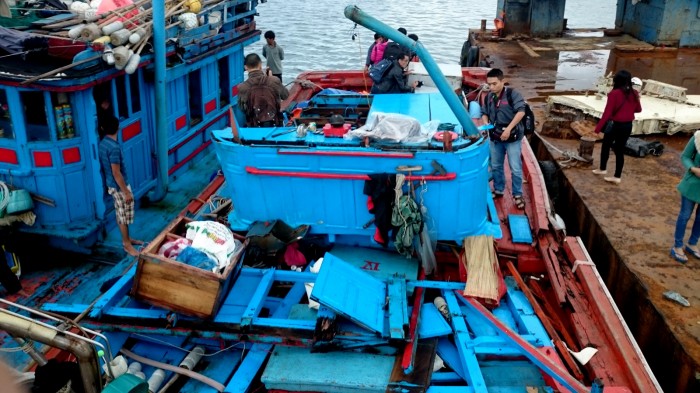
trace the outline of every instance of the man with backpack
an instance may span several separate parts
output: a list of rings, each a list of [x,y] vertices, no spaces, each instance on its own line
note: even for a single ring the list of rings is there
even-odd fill
[[[504,75],[500,69],[492,69],[487,74],[487,82],[490,92],[486,98],[482,118],[483,122],[492,124],[493,128],[489,131],[490,143],[490,164],[494,190],[493,194],[495,198],[503,196],[505,188],[505,177],[503,168],[505,157],[507,156],[511,173],[512,187],[512,193],[515,205],[519,209],[524,209],[525,204],[523,199],[521,146],[525,131],[525,125],[521,121],[526,115],[526,104],[521,94],[512,88],[505,86]]]
[[[288,91],[277,77],[273,76],[271,71],[268,70],[267,75],[262,71],[262,60],[257,54],[253,53],[245,57],[244,67],[248,74],[248,80],[238,85],[239,97],[239,104],[246,116],[246,125],[249,127],[272,127],[282,125],[282,118],[280,114],[280,105],[282,100],[286,99],[289,95]]]
[[[393,61],[385,59],[374,66],[370,72],[370,77],[374,83],[371,90],[371,94],[404,93],[413,93],[418,86],[418,80],[409,85],[407,75],[404,71],[408,66],[410,58],[408,54],[404,54],[398,59]]]

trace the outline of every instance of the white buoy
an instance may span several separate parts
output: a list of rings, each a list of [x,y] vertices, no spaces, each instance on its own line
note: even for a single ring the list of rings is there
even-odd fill
[[[92,22],[98,19],[99,17],[98,12],[97,14],[97,9],[92,8],[85,11],[84,10],[83,18],[88,22]]]
[[[90,23],[85,26],[81,31],[81,38],[84,40],[88,41],[92,41],[97,38],[101,37],[101,30],[98,25],[94,23]]]
[[[115,61],[113,50],[111,46],[107,44],[107,45],[104,46],[103,56],[102,57],[105,62],[109,65],[114,65]]]
[[[110,35],[115,32],[124,28],[124,24],[120,21],[116,21],[111,23],[110,23],[102,27],[102,31],[104,35]]]
[[[135,44],[139,42],[146,34],[146,30],[143,28],[139,27],[130,35],[129,40],[130,44]]]
[[[141,371],[142,370],[142,366],[141,363],[137,362],[133,362],[128,365],[127,373],[130,374],[134,374]]]
[[[192,13],[184,13],[180,15],[178,19],[183,23],[185,31],[186,30],[190,30],[195,28],[198,27],[198,20],[196,14]]]
[[[131,56],[129,48],[124,46],[120,46],[113,49],[113,54],[115,61],[114,65],[117,70],[123,70],[126,65],[128,61],[130,56]]]
[[[111,370],[113,374],[113,378],[116,378],[124,374],[128,371],[128,367],[126,359],[123,356],[119,355],[110,362]],[[108,371],[107,364],[102,365],[104,371],[106,372]]]
[[[131,34],[131,32],[127,29],[121,29],[119,30],[114,32],[109,35],[111,42],[111,44],[116,46],[123,45],[129,42],[129,38]]]
[[[124,69],[127,74],[133,74],[136,70],[137,69],[140,62],[140,55],[138,54],[133,54],[129,59]]]
[[[165,376],[165,374],[164,370],[160,369],[156,369],[148,380],[147,382],[149,387],[149,392],[157,392],[162,384],[164,380]]]
[[[73,27],[69,30],[68,35],[71,39],[77,39],[81,36],[81,32],[85,26],[86,25],[80,24]]]

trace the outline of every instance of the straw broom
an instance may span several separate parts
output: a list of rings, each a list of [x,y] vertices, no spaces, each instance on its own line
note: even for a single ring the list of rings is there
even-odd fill
[[[464,257],[461,262],[465,265],[468,274],[465,289],[463,293],[466,296],[476,297],[498,301],[498,293],[499,279],[497,274],[498,262],[495,250],[492,236],[480,235],[465,238],[463,242],[464,252]]]

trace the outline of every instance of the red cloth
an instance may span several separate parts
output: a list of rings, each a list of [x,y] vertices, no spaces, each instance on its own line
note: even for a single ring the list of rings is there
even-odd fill
[[[601,132],[605,124],[611,119],[616,122],[630,122],[634,120],[635,114],[642,111],[639,95],[637,91],[633,90],[630,91],[629,95],[625,94],[622,89],[614,89],[607,95],[607,102],[602,116],[596,127],[595,132],[597,133]]]

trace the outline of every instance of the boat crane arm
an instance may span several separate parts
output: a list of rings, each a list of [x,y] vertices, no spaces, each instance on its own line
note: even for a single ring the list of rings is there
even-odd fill
[[[363,12],[359,7],[350,5],[344,9],[344,15],[349,19],[383,36],[392,40],[405,47],[410,49],[417,54],[438,89],[457,118],[464,131],[470,135],[479,135],[479,132],[469,116],[461,101],[450,86],[447,80],[440,70],[436,62],[425,48],[420,41],[415,41],[380,21]]]

